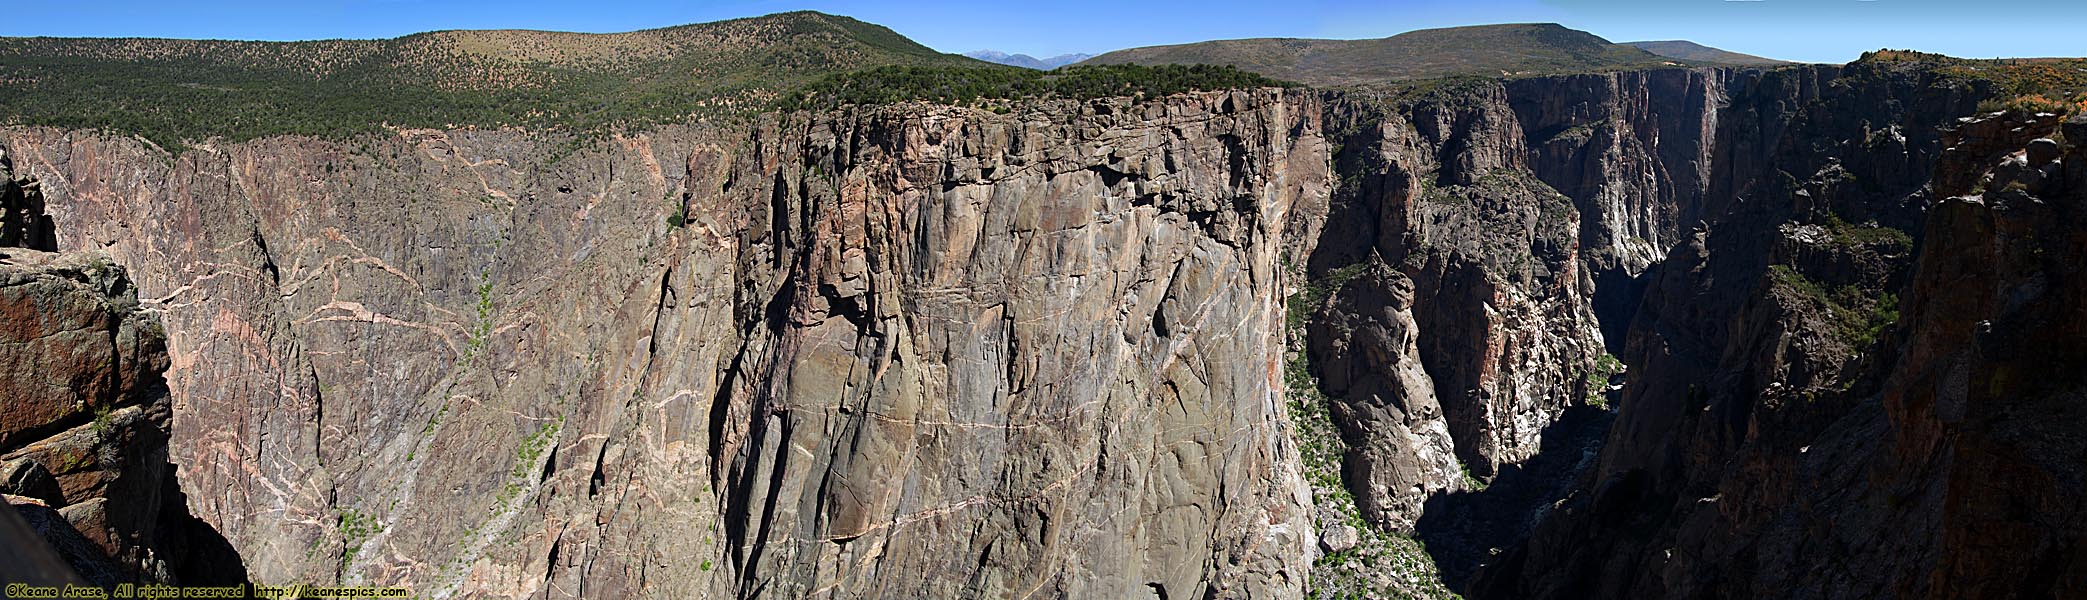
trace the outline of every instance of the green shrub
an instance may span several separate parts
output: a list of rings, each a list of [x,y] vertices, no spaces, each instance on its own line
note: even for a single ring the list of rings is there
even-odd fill
[[[1585,399],[1586,405],[1607,409],[1607,389],[1613,376],[1625,371],[1625,365],[1613,355],[1604,352],[1595,362],[1586,374],[1584,383],[1587,389]]]
[[[1894,249],[1904,250],[1912,248],[1912,240],[1906,232],[1893,227],[1850,224],[1833,214],[1828,214],[1824,224],[1837,245],[1844,248],[1873,245],[1884,245]]]
[[[2018,112],[2031,114],[2040,113],[2051,113],[2061,115],[2070,115],[2083,111],[2082,101],[2076,99],[2052,98],[2039,93],[2005,98],[1995,98],[1982,101],[1978,106],[1979,112]]]
[[[383,529],[374,515],[366,514],[352,508],[340,509],[337,519],[337,529],[342,535],[345,549],[340,561],[340,566],[344,571],[358,554],[366,540]]]
[[[1847,285],[1832,289],[1786,265],[1772,265],[1769,273],[1777,285],[1794,291],[1826,309],[1832,335],[1853,348],[1863,349],[1877,341],[1885,330],[1898,320],[1898,298],[1892,292],[1873,293],[1853,285]]]

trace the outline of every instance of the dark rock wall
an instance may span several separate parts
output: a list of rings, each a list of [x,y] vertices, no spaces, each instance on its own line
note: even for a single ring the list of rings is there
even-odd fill
[[[2060,234],[2078,201],[2055,143],[2031,166],[2026,148],[2057,128],[2057,119],[2014,115],[1959,121],[1992,92],[1905,66],[1857,64],[1835,73],[1778,69],[1733,95],[1731,112],[1784,113],[1782,125],[1755,118],[1731,122],[1733,149],[1774,147],[1754,176],[1743,160],[1717,171],[1708,218],[1658,265],[1622,356],[1633,374],[1595,469],[1527,542],[1487,566],[1471,591],[1474,597],[2047,597],[2078,589],[2077,527],[2068,522],[2080,495],[2068,483],[2084,455],[2057,423],[2077,422],[2064,398],[2078,397],[2080,361],[2077,343],[2046,338],[2081,320],[2071,283],[2078,264],[2074,234]],[[2016,381],[2015,368],[2044,374]],[[1972,405],[1989,411],[1984,418],[1968,418]],[[2032,359],[2014,351],[2047,348]]]
[[[46,251],[56,251],[56,240],[52,220],[46,213],[39,183],[33,178],[17,178],[11,161],[4,149],[0,149],[0,247],[18,247]]]

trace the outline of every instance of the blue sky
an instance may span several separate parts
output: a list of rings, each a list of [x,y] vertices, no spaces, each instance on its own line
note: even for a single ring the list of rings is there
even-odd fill
[[[390,37],[434,29],[523,28],[598,32],[630,30],[805,9],[846,15],[885,25],[942,51],[959,52],[988,48],[1040,56],[1235,37],[1381,37],[1419,28],[1502,22],[1558,22],[1615,40],[1686,39],[1732,50],[1794,60],[1845,63],[1869,48],[1912,48],[1964,56],[2087,56],[2087,11],[2078,0],[1203,0],[1182,1],[1076,0],[1013,2],[934,0],[598,0],[571,2],[536,0],[11,0],[0,18],[0,36],[126,36],[292,40],[297,39]]]

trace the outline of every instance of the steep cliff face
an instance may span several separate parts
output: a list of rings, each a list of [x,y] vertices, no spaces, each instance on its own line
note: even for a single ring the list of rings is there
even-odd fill
[[[1333,290],[1312,324],[1311,358],[1326,392],[1333,397],[1353,448],[1347,468],[1363,509],[1374,522],[1408,528],[1428,494],[1462,486],[1461,471],[1490,477],[1502,463],[1517,462],[1534,453],[1540,430],[1575,396],[1562,365],[1590,361],[1601,344],[1587,300],[1591,285],[1578,265],[1575,209],[1568,199],[1528,174],[1520,130],[1498,87],[1467,90],[1449,99],[1406,106],[1388,98],[1342,97],[1329,109],[1343,149],[1335,160],[1342,180],[1308,267],[1322,281],[1361,280]]]
[[[1719,160],[1720,132],[1732,92],[1743,93],[1756,71],[1708,69],[1637,71],[1518,80],[1508,84],[1508,96],[1525,133],[1529,150],[1529,167],[1535,176],[1571,198],[1581,214],[1579,235],[1583,261],[1600,292],[1591,298],[1609,349],[1620,349],[1642,291],[1642,273],[1663,258],[1681,232],[1701,218]]]
[[[285,137],[191,151],[172,161],[128,139],[37,129],[7,130],[4,145],[43,180],[64,248],[104,248],[136,273],[146,306],[163,311],[172,359],[173,452],[194,509],[238,546],[257,580],[404,583],[437,596],[870,595],[1270,596],[1300,594],[1316,535],[1281,406],[1285,230],[1317,230],[1330,180],[1315,99],[1272,91],[1071,104],[1015,115],[910,107],[776,118],[745,126],[665,130],[592,144],[500,131],[405,132],[341,144]]]
[[[752,416],[717,440],[733,458],[727,481],[750,501],[732,506],[723,534],[744,589],[900,596],[1262,596],[1300,593],[1313,534],[1281,415],[1280,345],[1284,278],[1276,268],[1293,210],[1325,202],[1325,156],[1311,104],[1302,96],[1244,93],[1193,97],[1152,104],[1098,103],[1020,119],[890,118],[813,124],[803,132],[760,132],[756,143],[785,169],[778,186],[748,185],[756,219],[802,224],[744,246],[789,275],[736,359],[744,404],[722,409]],[[759,201],[781,197],[789,205],[768,215]]]
[[[0,510],[18,514],[36,540],[9,539],[19,552],[6,577],[10,583],[45,579],[113,585],[119,582],[212,584],[241,577],[237,558],[212,531],[189,516],[167,449],[169,402],[162,374],[167,365],[164,334],[155,317],[139,309],[135,290],[121,268],[96,252],[56,254],[37,248],[55,241],[36,180],[17,177],[8,158],[0,153],[0,196],[9,210],[0,216],[0,257],[0,494],[6,495]],[[35,565],[36,555],[46,550],[69,567],[22,574],[12,569]]]
[[[1373,510],[1381,521],[1409,526],[1428,494],[1456,487],[1459,468],[1489,479],[1504,465],[1528,460],[1542,447],[1542,433],[1569,407],[1600,400],[1607,372],[1598,373],[1605,329],[1620,330],[1633,316],[1639,275],[1663,257],[1664,246],[1700,208],[1712,181],[1718,117],[1735,71],[1678,69],[1516,80],[1510,83],[1461,83],[1415,95],[1344,94],[1328,108],[1341,150],[1335,158],[1340,182],[1332,202],[1330,225],[1315,248],[1311,270],[1318,278],[1344,281],[1356,275],[1381,282],[1329,296],[1333,308],[1317,320],[1313,358],[1329,394],[1341,399],[1358,445],[1357,471],[1373,483],[1367,496],[1399,506]],[[1394,423],[1408,431],[1432,431],[1413,422],[1441,422],[1453,443],[1454,456],[1437,451],[1442,435],[1422,434],[1416,444],[1385,444],[1413,433],[1373,436],[1378,423]],[[1410,350],[1383,332],[1413,330]],[[1426,378],[1376,376],[1420,371],[1406,365],[1425,365]],[[1366,262],[1394,265],[1390,271],[1358,271]],[[1598,316],[1603,300],[1625,308]],[[1380,318],[1364,316],[1388,308],[1395,314]],[[1350,320],[1378,322],[1380,331]],[[1377,416],[1388,405],[1398,415]]]
[[[1736,162],[1730,202],[1709,225],[1688,235],[1656,272],[1623,356],[1634,374],[1595,470],[1527,543],[1486,568],[1473,592],[1475,597],[2014,597],[2077,589],[2078,558],[2063,543],[2080,535],[2068,520],[2079,447],[2049,428],[2073,419],[2063,399],[2079,393],[2077,344],[2043,340],[2077,321],[2075,233],[2063,233],[2077,203],[2057,143],[2030,141],[2056,129],[2056,117],[1995,116],[1959,124],[1989,90],[1904,66],[1859,63],[1823,81],[1780,70],[1763,79],[1733,105],[1796,106],[1782,127],[1754,127],[1734,144],[1777,148],[1750,182]],[[1998,538],[2015,534],[2030,545],[1998,550]],[[2031,359],[2012,352],[2033,347],[2056,350]]]
[[[2077,430],[2087,389],[2087,330],[2087,186],[2087,124],[2076,119],[2059,126],[2049,116],[1985,119],[1961,125],[1937,168],[1958,176],[1937,179],[1935,204],[1898,334],[1903,340],[1879,396],[1889,417],[1900,429],[1889,465],[1910,478],[1942,488],[1940,511],[1926,515],[1937,528],[1934,563],[1898,585],[1942,596],[1986,598],[2065,595],[2087,588],[2087,552],[2077,544],[2087,533],[2080,520],[2087,494],[2080,472],[2087,450]]]
[[[1327,106],[1337,181],[1326,226],[1308,262],[1308,364],[1333,406],[1347,448],[1342,477],[1363,517],[1384,529],[1417,533],[1452,586],[1460,584],[1487,554],[1518,539],[1571,482],[1583,448],[1597,442],[1616,361],[1606,355],[1632,320],[1646,270],[1665,258],[1664,249],[1707,204],[1726,167],[1754,164],[1767,149],[1727,143],[1726,135],[1741,140],[1759,117],[1740,106],[1734,122],[1723,121],[1733,93],[1747,94],[1760,74],[1755,71],[1673,69],[1490,82],[1458,81],[1378,92],[1335,93]],[[1544,452],[1554,453],[1537,471],[1522,466]]]
[[[1589,266],[1598,271],[1616,270],[1633,276],[1662,259],[1680,231],[1700,218],[1718,149],[1720,121],[1735,85],[1743,95],[1747,77],[1757,76],[1755,71],[1709,69],[1636,71],[1516,80],[1507,84],[1506,95],[1527,138],[1530,169],[1545,182],[1570,197],[1586,212],[1580,232]]]

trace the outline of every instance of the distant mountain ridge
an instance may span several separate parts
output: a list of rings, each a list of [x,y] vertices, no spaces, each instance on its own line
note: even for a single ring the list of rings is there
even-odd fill
[[[1011,54],[994,50],[979,50],[963,54],[968,57],[998,64],[1041,70],[1051,70],[1063,66],[1080,62],[1092,58],[1092,54],[1077,53],[1065,54],[1040,59],[1026,54]]]
[[[1471,26],[1413,31],[1381,39],[1347,40],[1275,38],[1224,40],[1129,49],[1105,53],[1080,64],[1222,64],[1278,78],[1318,85],[1347,85],[1464,75],[1492,76],[1545,74],[1690,64],[1751,64],[1672,58],[1552,23]]]
[[[1685,40],[1666,40],[1662,41],[1646,41],[1624,42],[1623,44],[1641,49],[1660,56],[1682,60],[1741,65],[1769,65],[1796,64],[1794,62],[1734,52],[1707,46]]]
[[[235,140],[278,134],[322,135],[400,127],[514,126],[539,129],[583,129],[674,120],[768,108],[777,96],[827,75],[891,65],[912,66],[1002,67],[928,48],[885,27],[842,16],[802,11],[731,20],[610,34],[512,30],[448,30],[387,39],[266,42],[123,38],[0,38],[0,122],[133,131],[165,146],[219,135]]]
[[[966,56],[941,53],[882,26],[820,12],[798,12],[610,34],[515,30],[445,30],[388,39],[273,42],[127,38],[0,38],[0,123],[133,132],[170,149],[220,136],[232,141],[282,134],[325,136],[396,128],[511,127],[544,130],[598,130],[772,109],[778,101],[825,77],[886,67],[961,67],[986,69],[965,77],[995,79],[994,70],[1018,67],[1048,71],[1067,64],[1224,64],[1280,80],[1329,85],[1460,75],[1497,76],[1704,63],[1700,58],[1670,58],[1554,24],[1496,25],[1417,31],[1377,40],[1248,39],[1131,49],[1091,57],[1075,53],[1047,58],[985,50]],[[1662,42],[1652,48],[1744,64],[1768,60],[1694,45]]]

